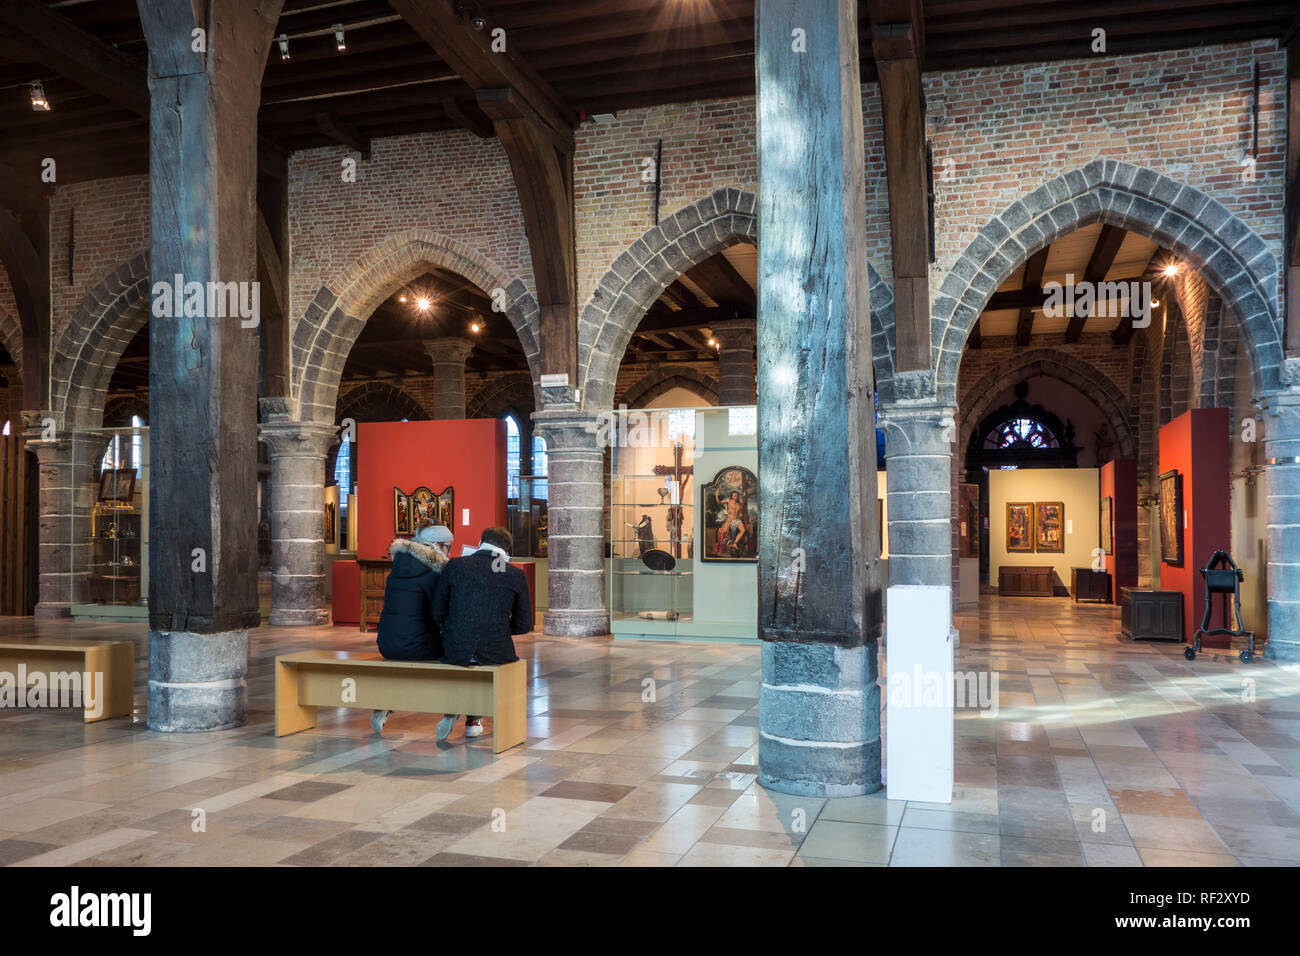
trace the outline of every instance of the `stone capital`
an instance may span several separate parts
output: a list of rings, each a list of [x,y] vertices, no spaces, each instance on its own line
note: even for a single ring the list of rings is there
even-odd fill
[[[718,341],[720,350],[741,350],[752,349],[756,346],[757,332],[756,319],[732,319],[712,322],[708,326]]]
[[[330,446],[339,437],[336,426],[314,422],[301,422],[279,414],[271,416],[271,420],[259,425],[259,439],[268,442],[272,459],[287,457],[306,457],[323,458]]]
[[[595,413],[571,407],[550,407],[534,412],[532,416],[535,432],[540,432],[546,440],[549,455],[568,450],[593,450],[598,448],[598,437],[602,420],[612,420],[613,412]]]
[[[435,366],[451,364],[463,364],[473,351],[475,343],[467,339],[459,337],[441,337],[426,340],[422,343],[426,353],[433,362]]]

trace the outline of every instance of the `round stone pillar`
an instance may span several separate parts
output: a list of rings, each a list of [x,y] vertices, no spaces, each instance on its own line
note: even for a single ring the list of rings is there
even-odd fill
[[[609,633],[609,617],[606,601],[604,549],[604,450],[597,441],[597,416],[574,408],[552,407],[532,414],[536,429],[547,440],[548,474],[548,608],[543,617],[544,634],[570,636],[599,636]]]
[[[1285,662],[1300,662],[1300,387],[1293,387],[1285,391],[1267,396],[1262,403],[1266,416],[1264,447],[1266,478],[1268,621],[1269,638],[1263,652],[1264,658]]]
[[[739,319],[713,323],[710,328],[719,344],[719,386],[718,401],[720,406],[753,405],[756,401],[756,319]]]
[[[271,625],[316,625],[329,623],[330,614],[326,606],[323,499],[325,456],[337,433],[334,426],[290,420],[287,416],[275,415],[260,427],[260,438],[268,443],[271,466],[272,559],[272,603],[269,621]]]
[[[879,425],[885,432],[888,507],[889,585],[920,585],[953,587],[952,498],[953,475],[951,470],[952,444],[955,435],[954,408],[934,405],[894,405],[882,407]]]
[[[444,337],[424,341],[424,347],[433,363],[433,402],[430,412],[434,420],[459,420],[465,418],[465,362],[473,350],[474,343],[466,339],[455,337]]]

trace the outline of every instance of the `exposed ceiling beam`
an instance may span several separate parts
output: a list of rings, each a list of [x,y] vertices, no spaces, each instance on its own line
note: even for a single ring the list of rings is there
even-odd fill
[[[314,117],[315,123],[321,132],[338,143],[360,153],[364,161],[370,159],[371,147],[370,138],[362,134],[350,125],[325,112],[317,112]]]
[[[686,275],[711,299],[719,305],[751,305],[756,302],[756,292],[721,252],[688,269]]]
[[[468,103],[452,98],[447,98],[443,103],[444,110],[448,118],[464,129],[483,139],[491,138],[496,134],[491,121],[484,116],[476,104],[472,106]]]
[[[144,68],[133,59],[37,0],[5,0],[0,6],[0,55],[18,62],[37,61],[88,90],[109,99],[139,115],[148,116],[149,94]]]
[[[1031,256],[1026,263],[1023,282],[1024,288],[1035,288],[1041,291],[1042,279],[1050,249],[1050,244]],[[1028,346],[1031,338],[1035,312],[1033,307],[1026,305],[1021,307],[1018,320],[1016,337],[1018,346],[1024,347]]]
[[[1104,280],[1111,268],[1127,233],[1124,229],[1107,223],[1103,225],[1098,237],[1083,277],[1083,281],[1094,286]],[[1065,335],[1065,343],[1073,343],[1079,340],[1090,313],[1077,309],[1069,322]],[[1097,308],[1094,300],[1093,311]]]
[[[661,300],[666,300],[679,309],[687,309],[700,308],[701,304],[698,298],[678,280],[674,280],[664,291],[661,296]]]

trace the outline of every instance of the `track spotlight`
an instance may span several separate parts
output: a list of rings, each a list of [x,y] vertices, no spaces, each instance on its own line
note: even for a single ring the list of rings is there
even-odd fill
[[[481,332],[482,327],[477,321],[471,324],[470,328],[473,333],[477,334]]]
[[[33,81],[30,85],[31,104],[34,111],[50,111],[51,108],[40,81]]]
[[[416,300],[416,306],[419,311],[428,311],[431,306],[431,300],[426,297],[421,297]]]
[[[342,23],[338,23],[333,26],[337,50],[342,53],[347,50],[345,39],[344,29]]]
[[[1178,265],[1172,263],[1164,267],[1163,271],[1164,277],[1173,277],[1177,275],[1179,271]]]
[[[277,39],[280,52],[280,57],[283,62],[290,59],[288,40],[287,34],[282,33]]]
[[[398,302],[404,304],[409,300],[405,293],[398,295]]]

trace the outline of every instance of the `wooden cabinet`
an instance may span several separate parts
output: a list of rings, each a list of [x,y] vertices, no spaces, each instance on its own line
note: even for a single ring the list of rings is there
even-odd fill
[[[999,567],[999,579],[998,591],[1000,596],[1052,596],[1054,592],[1054,574],[1052,566],[1008,566],[1004,565]]]
[[[1073,568],[1071,589],[1075,602],[1093,600],[1107,603],[1111,603],[1111,581],[1110,574],[1105,571],[1094,570],[1090,568]]]
[[[359,560],[360,574],[360,631],[365,632],[372,626],[377,626],[383,607],[384,595],[387,578],[392,566],[391,560]]]
[[[1181,592],[1121,588],[1121,629],[1124,636],[1133,640],[1157,640],[1184,641],[1183,622],[1183,596]]]

